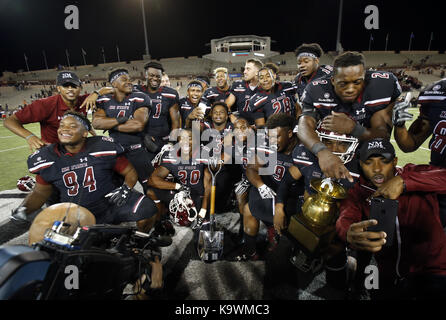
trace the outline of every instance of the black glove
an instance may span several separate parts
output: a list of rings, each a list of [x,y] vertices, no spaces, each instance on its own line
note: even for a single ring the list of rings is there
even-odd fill
[[[155,154],[160,152],[161,151],[161,147],[156,144],[150,135],[145,135],[143,141],[145,146],[148,151]]]
[[[130,194],[131,188],[129,187],[124,183],[121,187],[117,188],[110,193],[105,196],[106,197],[110,197],[109,202],[118,206],[119,207],[123,206],[128,200],[130,196]]]

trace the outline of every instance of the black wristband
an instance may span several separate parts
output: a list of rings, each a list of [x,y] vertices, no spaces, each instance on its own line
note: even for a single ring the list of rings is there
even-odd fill
[[[317,156],[317,153],[325,149],[327,149],[326,145],[325,144],[321,142],[316,142],[318,143],[313,144],[313,146],[312,146],[310,151],[316,156]]]
[[[129,118],[125,116],[121,117],[116,118],[118,123],[118,125],[122,124],[128,121]]]
[[[100,94],[98,90],[94,90],[93,93],[96,93],[98,96],[99,98]]]

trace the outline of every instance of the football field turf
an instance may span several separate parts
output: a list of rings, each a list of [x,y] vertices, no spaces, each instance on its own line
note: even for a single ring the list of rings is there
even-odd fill
[[[16,188],[16,183],[19,178],[26,175],[30,175],[27,168],[27,164],[26,160],[31,152],[25,140],[17,136],[4,127],[2,122],[0,129],[0,166],[1,170],[0,179],[0,191],[12,189]],[[400,151],[395,142],[392,135],[391,140],[396,150],[398,159],[398,165],[403,167],[406,163],[425,164],[429,163],[430,152],[428,148],[428,138],[425,142],[416,152],[410,153],[404,153]],[[40,137],[40,124],[29,124],[24,127]],[[410,109],[415,119],[418,115],[419,111],[416,109]],[[406,127],[409,127],[410,123],[406,123]],[[102,134],[102,130],[96,133]]]

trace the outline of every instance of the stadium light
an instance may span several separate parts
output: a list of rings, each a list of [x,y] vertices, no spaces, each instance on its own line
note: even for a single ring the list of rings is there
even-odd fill
[[[141,7],[142,11],[143,23],[145,39],[145,51],[146,55],[150,60],[149,48],[148,46],[147,31],[145,18],[144,1],[145,0],[141,0]]]
[[[336,50],[339,54],[341,50],[342,52],[342,47],[340,42],[341,34],[342,17],[343,5],[343,0],[340,0],[339,14],[338,18],[337,35],[336,46]]]

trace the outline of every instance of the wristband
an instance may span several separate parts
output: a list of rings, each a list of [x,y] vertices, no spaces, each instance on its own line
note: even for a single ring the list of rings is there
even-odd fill
[[[359,138],[363,135],[366,130],[367,129],[358,123],[357,122],[354,128],[350,134],[355,137],[358,138]]]
[[[203,218],[206,216],[207,209],[202,208],[203,209],[200,209],[199,215],[202,219]]]
[[[325,144],[321,142],[318,142],[312,145],[314,146],[311,147],[311,151],[316,157],[317,155],[317,153],[325,149],[327,149],[326,145]]]
[[[181,188],[181,184],[177,183],[175,183],[175,190],[179,190]]]
[[[36,135],[32,134],[26,137],[24,138],[27,140],[32,137]]]
[[[118,125],[122,124],[128,121],[129,118],[124,116],[125,117],[120,117],[116,118],[118,122]]]
[[[96,93],[98,96],[99,98],[100,94],[98,90],[94,90],[93,93]]]

